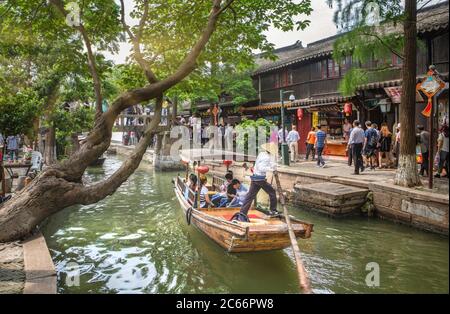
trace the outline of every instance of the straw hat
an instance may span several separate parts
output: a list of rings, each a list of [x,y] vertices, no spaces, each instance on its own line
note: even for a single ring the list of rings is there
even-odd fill
[[[261,146],[262,149],[266,151],[272,155],[276,156],[278,153],[278,145],[274,144],[276,143],[270,142],[272,143],[266,143],[262,145]]]

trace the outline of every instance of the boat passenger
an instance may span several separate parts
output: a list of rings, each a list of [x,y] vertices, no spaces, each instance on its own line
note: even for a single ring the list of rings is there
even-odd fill
[[[187,184],[184,193],[184,197],[187,201],[189,198],[189,190],[190,190],[194,192],[196,191],[197,187],[198,178],[197,177],[195,174],[190,174],[189,179],[188,186]]]
[[[218,207],[223,207],[219,204],[226,203],[227,199],[227,189],[230,183],[232,182],[233,178],[233,174],[230,170],[225,176],[226,181],[220,186],[219,190],[220,192],[216,194],[211,197],[212,202]]]
[[[206,188],[207,181],[207,177],[205,176],[201,176],[200,179],[201,187],[199,199],[200,199],[200,208],[203,208],[214,207],[214,205],[211,200],[208,194],[209,192],[207,186]]]
[[[225,176],[226,181],[222,184],[220,188],[220,192],[226,193],[229,185],[233,180],[233,174],[230,170]]]
[[[228,192],[228,201],[229,199],[228,207],[240,207],[242,206],[248,192],[248,189],[238,180],[233,180],[233,182],[229,185]]]

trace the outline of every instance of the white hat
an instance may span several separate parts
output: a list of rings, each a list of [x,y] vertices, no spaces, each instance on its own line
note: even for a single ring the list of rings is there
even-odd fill
[[[266,143],[261,145],[261,147],[264,151],[265,150],[272,155],[275,155],[275,157],[278,153],[278,145],[272,142],[268,143]]]

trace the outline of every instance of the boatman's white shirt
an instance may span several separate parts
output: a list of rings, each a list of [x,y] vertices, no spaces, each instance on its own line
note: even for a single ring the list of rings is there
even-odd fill
[[[266,176],[266,173],[270,171],[275,171],[277,168],[277,164],[274,156],[271,155],[266,152],[261,152],[258,156],[255,163],[254,170],[254,175],[261,176]]]

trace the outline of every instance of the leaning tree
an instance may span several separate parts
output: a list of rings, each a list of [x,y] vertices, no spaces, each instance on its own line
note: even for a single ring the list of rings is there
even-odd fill
[[[381,61],[387,56],[393,54],[403,61],[402,74],[403,82],[400,109],[401,137],[400,146],[399,163],[395,178],[395,184],[407,187],[420,186],[421,182],[417,170],[415,145],[416,146],[415,122],[416,102],[416,71],[418,42],[417,33],[417,14],[432,2],[428,0],[358,0],[354,1],[326,0],[329,4],[335,6],[335,23],[340,26],[342,31],[349,31],[343,37],[337,40],[334,49],[334,56],[337,61],[344,61],[346,56],[351,55],[356,63],[363,64],[375,60]],[[345,76],[341,84],[341,91],[345,94],[353,94],[358,86],[366,83],[370,76],[375,77],[383,77],[383,72],[392,69],[388,66],[382,66],[375,71],[368,71],[360,67],[353,67]]]
[[[249,60],[253,50],[269,52],[273,47],[267,40],[264,34],[272,25],[285,31],[305,28],[310,23],[299,16],[311,13],[311,0],[277,0],[211,0],[207,1],[195,0],[137,0],[131,15],[140,21],[135,27],[126,24],[124,1],[117,5],[114,1],[102,0],[65,3],[61,0],[37,1],[5,1],[0,4],[0,15],[13,17],[15,21],[26,29],[33,27],[35,32],[55,33],[68,40],[80,39],[84,44],[84,50],[79,53],[86,53],[86,64],[91,74],[96,103],[96,116],[94,125],[86,140],[77,151],[65,161],[48,167],[28,186],[9,201],[0,206],[0,242],[9,241],[22,238],[27,235],[48,216],[64,208],[75,205],[95,203],[114,193],[138,167],[160,121],[163,94],[184,80],[196,69],[215,62],[224,62],[238,55],[243,59]],[[122,111],[132,106],[155,99],[155,115],[135,149],[116,172],[102,181],[88,185],[83,183],[83,175],[87,167],[107,150],[110,144],[114,122]],[[133,59],[145,74],[148,84],[122,93],[113,101],[107,112],[102,112],[102,80],[96,60],[99,50],[115,50],[124,32],[133,46]]]

